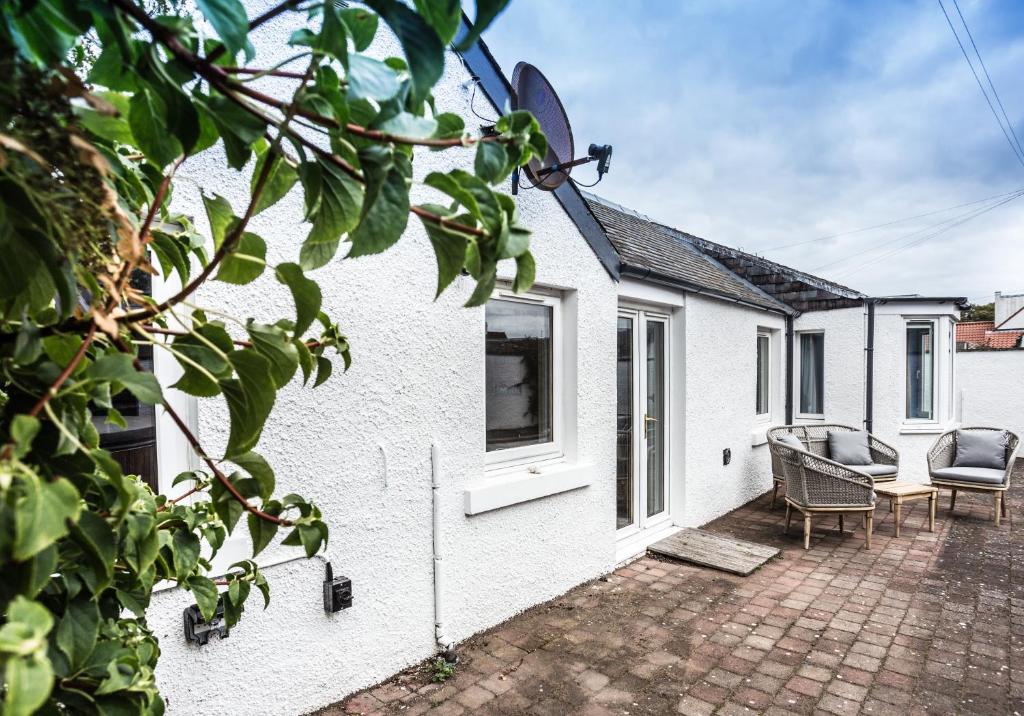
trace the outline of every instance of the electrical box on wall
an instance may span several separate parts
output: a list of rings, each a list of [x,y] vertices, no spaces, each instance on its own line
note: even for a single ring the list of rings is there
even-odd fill
[[[215,634],[221,639],[228,638],[229,630],[224,619],[224,601],[220,598],[213,618],[208,622],[204,621],[198,606],[194,604],[186,608],[183,613],[184,625],[184,632],[186,641],[200,645],[206,645],[211,634]]]
[[[352,585],[351,580],[344,576],[334,577],[331,565],[329,561],[326,566],[326,574],[323,586],[323,599],[325,612],[332,613],[351,607],[353,602]]]
[[[726,447],[723,451],[723,465],[729,465],[731,462],[731,449]]]

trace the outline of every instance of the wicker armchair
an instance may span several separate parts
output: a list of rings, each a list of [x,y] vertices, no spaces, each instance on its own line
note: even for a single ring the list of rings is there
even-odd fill
[[[785,499],[787,508],[786,519],[786,530],[788,534],[793,509],[799,511],[804,517],[804,548],[809,549],[812,516],[816,514],[838,513],[840,532],[844,530],[844,514],[849,513],[859,513],[863,515],[866,538],[866,547],[870,550],[875,502],[874,484],[875,480],[870,474],[801,449],[797,449],[770,437],[770,446],[774,464],[781,471],[786,490]]]
[[[1009,488],[1010,477],[1016,458],[1019,441],[1019,437],[1010,431],[989,427],[963,427],[958,430],[969,432],[1003,432],[1006,436],[1006,465],[1004,471],[993,468],[952,467],[956,453],[956,431],[949,431],[940,436],[928,452],[927,457],[931,482],[935,487],[951,490],[950,512],[954,509],[958,491],[992,493],[994,500],[994,519],[997,526],[1006,512],[1006,504],[1002,494]]]
[[[797,437],[811,454],[831,459],[829,451],[828,432],[857,431],[854,427],[837,424],[812,424],[810,425],[784,425],[771,428],[766,432],[771,447],[779,438],[787,433]],[[897,480],[899,457],[897,450],[869,433],[869,448],[872,458],[872,464],[851,466],[857,471],[871,475],[875,482],[885,482]],[[781,462],[775,450],[771,449],[773,477],[773,492],[771,505],[773,510],[779,489],[785,482],[785,477]]]

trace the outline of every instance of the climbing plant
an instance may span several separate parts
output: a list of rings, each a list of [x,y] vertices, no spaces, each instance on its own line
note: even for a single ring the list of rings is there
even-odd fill
[[[408,270],[436,271],[438,295],[464,270],[476,283],[467,305],[481,305],[494,289],[499,261],[515,261],[515,289],[531,285],[535,266],[512,199],[495,189],[515,167],[547,151],[537,123],[527,112],[506,113],[484,137],[468,132],[460,116],[438,111],[431,93],[442,74],[446,46],[469,47],[508,0],[477,0],[472,30],[463,33],[459,0],[369,0],[357,5],[325,0],[288,0],[250,18],[240,0],[195,0],[195,15],[172,0],[10,0],[0,5],[0,448],[0,655],[3,713],[159,714],[164,710],[154,672],[161,650],[144,617],[155,585],[169,582],[190,591],[206,620],[221,606],[227,625],[235,624],[255,591],[269,601],[269,584],[252,558],[215,575],[210,561],[244,519],[254,558],[276,538],[312,557],[327,544],[329,517],[301,495],[278,495],[273,469],[257,450],[279,389],[297,380],[313,389],[329,379],[337,359],[347,369],[350,358],[343,317],[326,316],[314,271],[330,262],[384,252],[402,238],[411,216],[423,225],[437,264]],[[156,494],[101,447],[96,421],[125,426],[115,398],[123,392],[171,418],[203,467],[178,475],[167,494]],[[247,202],[235,205],[206,186],[202,195],[211,235],[203,236],[173,203],[175,173],[210,149],[251,185]],[[251,220],[293,191],[303,194],[308,233],[291,260],[274,265]],[[295,307],[287,316],[247,316],[243,304],[202,305],[196,292],[209,280],[246,286],[262,276],[288,289]],[[225,403],[231,423],[223,453],[209,451],[168,400],[170,390]],[[471,169],[428,173],[423,181],[438,197],[437,203],[411,205],[412,164],[417,151],[463,151]],[[278,39],[293,50],[285,61],[261,67],[250,37],[259,27],[268,32],[288,18],[300,28]],[[138,360],[142,346],[174,356],[182,376],[166,386]],[[382,59],[372,46],[385,25],[397,40],[403,56]],[[181,287],[158,301],[139,288],[146,274]]]

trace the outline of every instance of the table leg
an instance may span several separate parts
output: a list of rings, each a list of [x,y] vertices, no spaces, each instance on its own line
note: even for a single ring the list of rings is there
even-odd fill
[[[900,528],[901,512],[902,500],[898,496],[894,501],[895,536],[896,538],[900,538]]]
[[[871,541],[873,521],[873,512],[865,512],[866,522],[866,548],[870,550],[871,548]]]
[[[932,492],[929,497],[929,532],[935,532],[935,521],[937,497],[938,492]]]

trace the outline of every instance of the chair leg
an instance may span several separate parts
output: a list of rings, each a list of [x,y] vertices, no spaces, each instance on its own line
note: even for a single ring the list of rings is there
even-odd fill
[[[844,531],[844,514],[840,513],[839,516],[839,530],[842,534]]]
[[[866,528],[865,532],[866,538],[866,549],[871,550],[871,542],[873,522],[873,513],[869,512],[865,513],[866,524]]]
[[[952,488],[951,492],[950,511],[952,512],[955,508],[956,499],[957,495],[957,490]]]
[[[773,488],[771,504],[770,509],[773,510],[775,509],[779,484],[776,480],[773,484]]]
[[[994,493],[994,502],[995,524],[998,528],[1000,524],[1002,512],[1002,508],[1003,496],[1002,492],[998,491]]]
[[[1007,501],[1006,497],[1007,497],[1005,493],[1000,493],[1002,494],[1002,498],[1000,502],[1001,506],[1001,515],[1004,519],[1007,515]]]
[[[804,546],[805,550],[809,549],[810,544],[811,528],[811,517],[810,513],[804,513]]]
[[[792,511],[791,505],[787,501],[786,506],[786,515],[785,530],[785,534],[789,535],[791,521]]]

